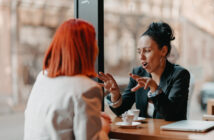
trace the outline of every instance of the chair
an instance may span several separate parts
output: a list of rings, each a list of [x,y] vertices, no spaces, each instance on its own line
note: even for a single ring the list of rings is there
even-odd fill
[[[207,106],[207,114],[210,115],[214,115],[214,99],[208,99]]]

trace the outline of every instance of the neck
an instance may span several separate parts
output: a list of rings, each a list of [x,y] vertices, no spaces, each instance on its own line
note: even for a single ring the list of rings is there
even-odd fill
[[[159,85],[160,79],[165,69],[166,65],[166,59],[164,59],[157,70],[151,73],[152,77],[152,79],[156,81],[157,85],[158,83]]]

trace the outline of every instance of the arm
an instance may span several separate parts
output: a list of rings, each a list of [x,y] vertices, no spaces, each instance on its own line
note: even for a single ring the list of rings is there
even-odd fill
[[[85,92],[87,93],[79,94],[75,95],[77,96],[71,96],[65,97],[65,100],[61,100],[60,104],[64,108],[60,107],[59,109],[55,108],[50,108],[50,110],[47,116],[46,121],[47,131],[53,140],[69,140],[73,138],[74,136],[76,140],[99,140],[104,139],[104,140],[108,139],[107,133],[102,129],[100,114],[101,110],[101,89],[97,87],[95,87]]]
[[[126,111],[130,109],[131,109],[131,108],[135,101],[135,92],[132,92],[131,89],[136,85],[136,81],[134,80],[130,77],[129,83],[125,90],[124,91],[121,97],[122,101],[122,103],[121,101],[119,107],[117,107],[115,108],[110,106],[111,110],[118,116],[119,116]],[[109,95],[108,94],[107,99],[110,105],[111,101],[111,95]]]
[[[100,117],[101,105],[101,89],[99,88],[94,88],[92,89],[86,93],[82,94],[82,96],[75,99],[76,100],[74,104],[74,129],[74,134],[76,139],[87,140],[99,140],[104,139],[104,140],[108,139],[107,133],[104,131],[103,131]]]
[[[188,96],[188,92],[190,75],[188,71],[186,70],[181,70],[175,74],[171,82],[168,86],[169,86],[166,91],[156,96],[151,98],[154,104],[155,108],[158,112],[164,116],[165,120],[176,120],[185,119],[186,117],[186,113]]]

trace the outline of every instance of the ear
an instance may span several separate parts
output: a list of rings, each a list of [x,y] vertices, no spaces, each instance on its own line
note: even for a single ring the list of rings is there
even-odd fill
[[[166,57],[168,50],[168,48],[165,44],[161,50],[161,56]]]

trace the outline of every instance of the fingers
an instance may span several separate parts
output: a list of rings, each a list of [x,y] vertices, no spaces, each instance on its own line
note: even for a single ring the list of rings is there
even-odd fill
[[[112,75],[108,73],[105,75],[107,76],[109,80],[112,80],[116,85],[116,82]]]
[[[106,90],[113,94],[119,94],[120,91],[118,86],[115,80],[112,75],[108,73],[106,74],[102,73],[104,72],[99,72],[99,74],[98,78],[102,80],[104,83],[100,84],[100,86],[104,87]]]
[[[102,87],[104,87],[104,84],[102,83],[97,83]]]
[[[101,117],[108,121],[110,124],[112,122],[110,116],[104,112],[101,112]]]
[[[111,120],[110,116],[106,113],[105,112],[101,112],[101,116],[107,119]]]
[[[104,82],[107,81],[107,77],[103,72],[99,72],[98,77],[98,78]]]
[[[102,80],[104,82],[111,80],[116,83],[116,82],[111,74],[107,73],[107,74],[102,73],[104,72],[99,72],[98,78]]]
[[[147,78],[148,77],[141,77],[137,75],[131,73],[129,74],[130,76],[131,77],[138,82],[138,81],[142,82],[146,82]]]
[[[116,90],[118,87],[117,83],[111,74],[108,73],[106,74],[109,80],[111,80],[112,84],[113,82],[111,89],[112,90]]]
[[[130,90],[133,92],[134,92],[141,88],[142,86],[138,84],[137,83],[137,86],[136,86]]]
[[[133,92],[137,91],[139,88],[144,87],[144,89],[146,89],[151,86],[151,78],[147,77],[141,77],[137,75],[131,73],[129,74],[130,76],[131,77],[138,82],[137,86],[136,86],[130,90]]]
[[[129,74],[131,78],[132,77],[134,80],[138,80],[137,79],[142,77],[139,76],[131,73]]]
[[[142,87],[144,87],[144,82],[145,80],[141,77],[137,75],[131,73],[129,74],[130,76],[131,77],[139,83],[135,86],[135,87],[130,90],[133,92],[134,92],[141,88]]]
[[[102,117],[100,117],[101,119],[102,127],[102,131],[103,131],[108,134],[110,131],[110,122]]]
[[[149,87],[151,79],[147,79],[145,83],[144,89],[147,89]]]
[[[98,78],[100,78],[103,82],[108,83],[106,82],[111,83],[112,87],[111,88],[113,91],[116,87],[117,89],[117,83],[111,74],[107,73],[107,74],[102,73],[104,72],[99,72],[99,74]]]

